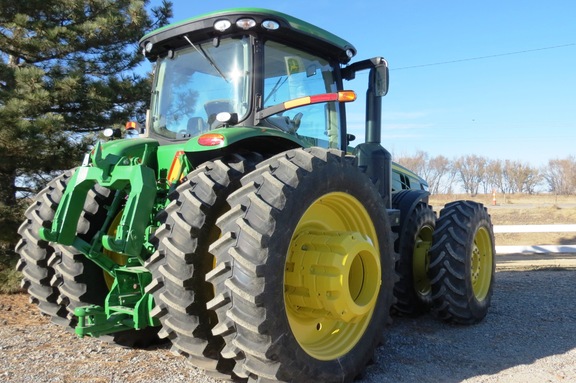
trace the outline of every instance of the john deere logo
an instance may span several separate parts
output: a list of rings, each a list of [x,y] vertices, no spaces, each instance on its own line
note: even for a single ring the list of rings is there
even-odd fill
[[[288,72],[288,74],[292,74],[302,72],[300,62],[301,61],[297,58],[287,58],[286,61]]]

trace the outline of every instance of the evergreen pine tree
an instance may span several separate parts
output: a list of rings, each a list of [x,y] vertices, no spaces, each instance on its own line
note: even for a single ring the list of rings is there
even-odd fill
[[[172,15],[172,3],[164,0],[160,6],[147,10],[149,0],[0,0],[0,243],[15,243],[17,228],[21,220],[20,198],[34,192],[58,171],[76,166],[96,133],[107,127],[118,126],[133,118],[142,120],[149,97],[149,76],[135,74],[134,70],[143,59],[137,47],[138,39],[151,30],[166,24]]]

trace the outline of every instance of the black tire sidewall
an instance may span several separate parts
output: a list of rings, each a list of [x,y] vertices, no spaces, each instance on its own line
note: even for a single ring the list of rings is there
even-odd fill
[[[39,237],[39,231],[41,227],[50,229],[58,205],[60,202],[67,184],[75,169],[70,169],[52,180],[35,196],[32,203],[25,213],[25,220],[18,230],[21,237],[15,249],[19,253],[20,259],[17,269],[23,273],[23,286],[31,296],[32,301],[36,303],[41,311],[47,315],[51,316],[53,321],[64,326],[68,324],[66,317],[68,313],[65,306],[58,302],[60,292],[58,283],[54,283],[53,278],[56,274],[54,256],[60,245],[45,241]]]
[[[495,246],[493,230],[489,214],[484,206],[472,201],[456,201],[447,205],[442,209],[434,234],[434,243],[430,251],[433,306],[434,314],[445,321],[463,324],[472,324],[477,323],[485,317],[491,303],[495,272]],[[476,296],[472,283],[472,274],[471,267],[476,235],[481,228],[487,231],[490,241],[491,265],[489,286],[485,297],[480,301]]]
[[[396,270],[400,276],[400,280],[397,282],[398,290],[409,292],[403,298],[410,307],[402,307],[401,312],[405,314],[417,315],[426,311],[431,305],[431,290],[425,297],[416,290],[413,272],[414,262],[414,251],[417,237],[424,227],[431,227],[433,232],[435,225],[435,217],[432,208],[426,204],[420,201],[412,211],[410,217],[399,236],[398,241],[398,250],[400,257],[396,265]]]
[[[276,226],[269,239],[268,256],[266,267],[266,287],[267,293],[263,294],[263,305],[267,310],[269,328],[264,331],[270,335],[273,344],[268,357],[290,368],[289,375],[284,376],[283,371],[279,371],[278,378],[298,382],[306,381],[312,377],[317,381],[327,382],[342,378],[342,373],[350,374],[349,379],[353,378],[371,358],[380,338],[383,327],[387,322],[390,303],[388,297],[392,288],[394,271],[390,227],[383,202],[367,177],[342,159],[338,161],[329,161],[320,165],[300,179],[298,187],[294,189],[290,188],[286,189],[286,203],[283,209],[272,211]],[[293,233],[301,218],[312,202],[331,192],[344,192],[362,202],[372,221],[377,233],[377,238],[381,255],[382,281],[376,306],[362,339],[346,354],[336,360],[328,361],[317,360],[303,350],[292,333],[288,320],[284,298],[284,274],[286,258]]]

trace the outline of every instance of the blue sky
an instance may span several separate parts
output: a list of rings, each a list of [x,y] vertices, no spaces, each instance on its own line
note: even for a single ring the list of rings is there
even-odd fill
[[[391,69],[390,91],[383,101],[382,144],[397,157],[423,151],[432,156],[443,155],[451,159],[464,155],[474,154],[493,159],[519,160],[536,166],[545,165],[548,160],[576,155],[576,1],[564,0],[535,1],[527,0],[442,1],[416,0],[390,1],[376,0],[347,2],[332,0],[300,1],[234,1],[230,0],[208,1],[173,0],[175,21],[217,10],[234,7],[263,7],[286,13],[317,25],[351,42],[359,51],[354,61],[377,56],[385,56]],[[360,100],[348,105],[349,129],[359,137],[363,136],[364,107],[363,98],[367,80],[366,75],[361,75],[346,87],[357,91]],[[152,0],[152,6],[160,0]]]

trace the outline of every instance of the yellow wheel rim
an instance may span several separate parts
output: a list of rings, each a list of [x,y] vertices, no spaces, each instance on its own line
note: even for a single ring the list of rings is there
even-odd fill
[[[428,277],[429,263],[430,262],[428,253],[432,243],[433,231],[434,231],[433,227],[427,225],[422,227],[416,237],[413,253],[413,261],[412,265],[413,269],[413,281],[415,290],[419,296],[428,296],[431,292],[431,284]]]
[[[126,265],[126,257],[118,253],[109,250],[104,248],[103,253],[117,264],[121,266]],[[108,229],[107,234],[113,238],[116,236],[117,228],[122,218],[123,210],[121,210],[116,216]],[[110,290],[114,282],[115,278],[105,271],[103,272],[104,276],[105,282],[109,290]]]
[[[287,256],[284,280],[284,299],[287,316],[292,333],[303,350],[318,360],[333,360],[346,354],[362,339],[376,306],[377,299],[381,283],[381,267],[376,229],[366,209],[354,196],[340,192],[333,192],[325,195],[312,203],[301,218],[294,231]]]
[[[485,299],[490,289],[493,265],[493,258],[492,241],[489,232],[482,226],[477,232],[475,236],[471,257],[471,276],[472,288],[476,299],[480,301]]]

